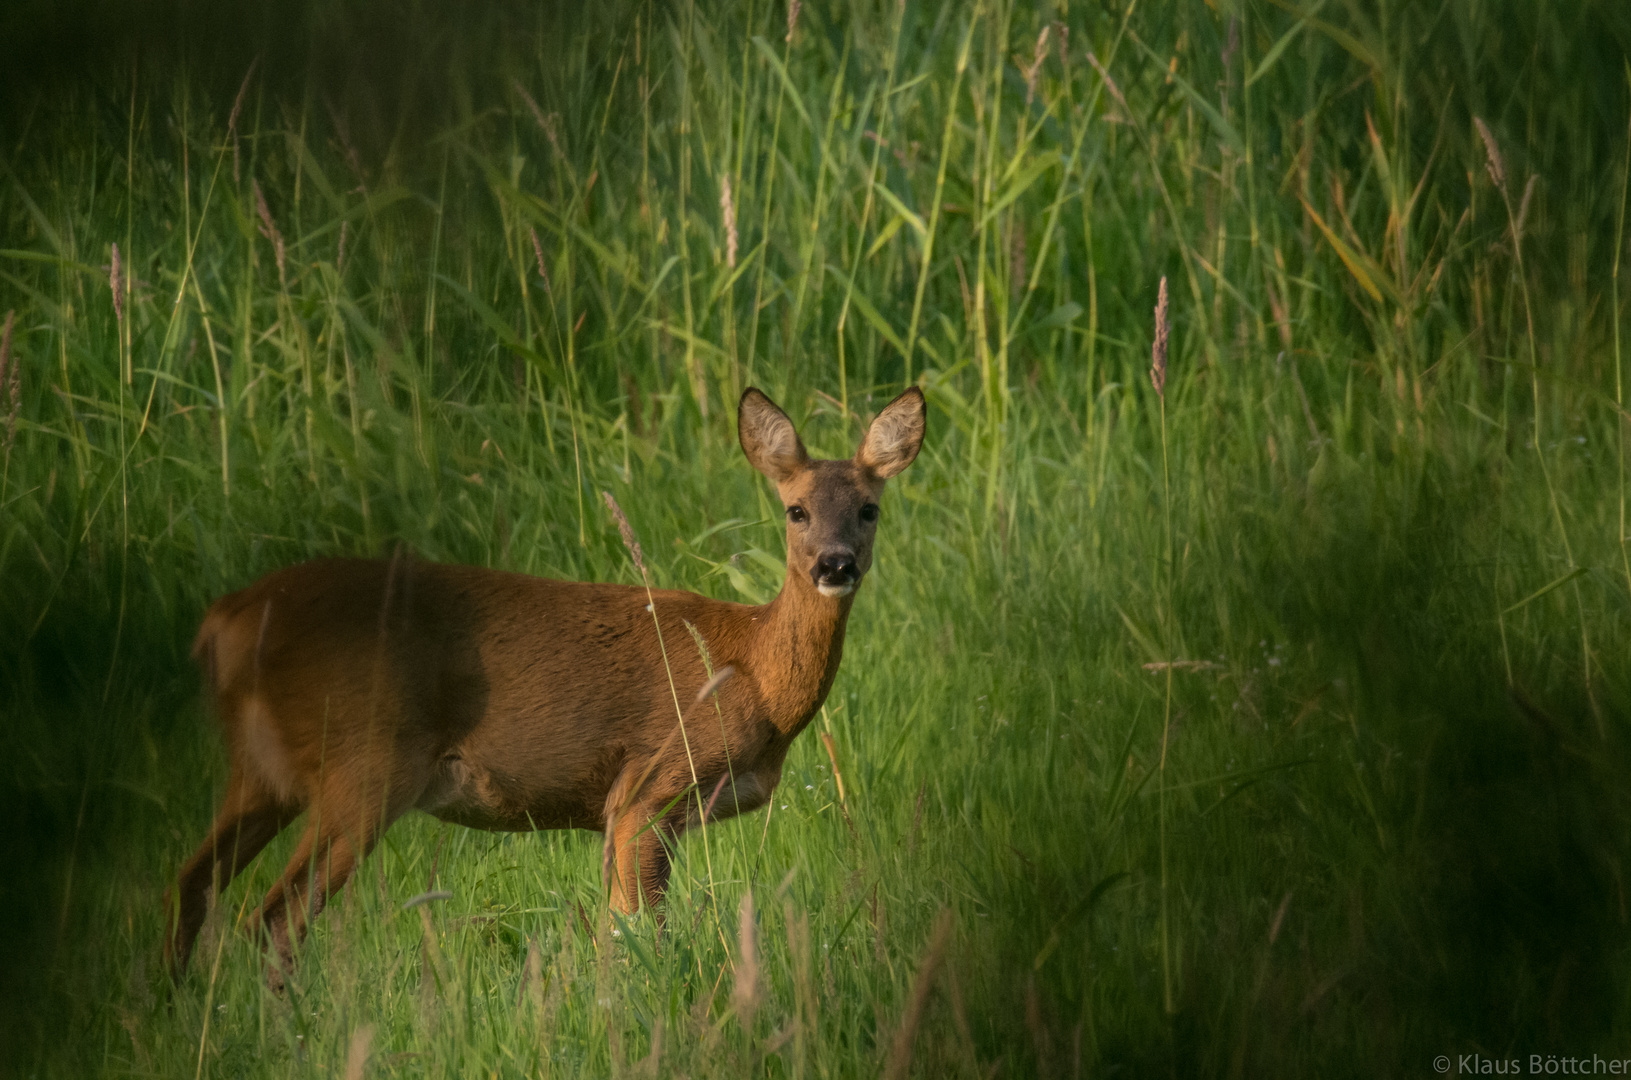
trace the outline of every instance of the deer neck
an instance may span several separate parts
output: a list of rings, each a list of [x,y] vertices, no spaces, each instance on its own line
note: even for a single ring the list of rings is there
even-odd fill
[[[790,569],[779,595],[764,608],[763,626],[754,648],[754,669],[771,721],[787,738],[797,734],[824,702],[837,672],[841,658],[847,620],[855,593],[838,599],[822,596],[807,576]]]

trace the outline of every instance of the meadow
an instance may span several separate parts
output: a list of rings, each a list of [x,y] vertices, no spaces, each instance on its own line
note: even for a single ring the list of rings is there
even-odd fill
[[[1494,1063],[1631,1058],[1631,578],[1623,353],[1631,15],[1612,2],[839,2],[611,0],[593,6],[174,3],[134,8],[87,37],[35,2],[0,18],[0,319],[0,1073],[25,1077],[138,1076],[1428,1076]],[[909,384],[930,402],[924,453],[884,496],[876,562],[857,599],[840,676],[767,811],[690,834],[679,847],[665,926],[608,912],[595,834],[482,834],[416,815],[399,822],[317,924],[281,994],[242,925],[290,853],[292,830],[219,896],[187,978],[173,987],[160,968],[164,890],[211,820],[227,766],[188,648],[209,601],[275,568],[324,554],[416,555],[586,581],[638,581],[601,492],[626,508],[657,585],[762,603],[783,577],[782,507],[736,446],[735,401],[757,385],[786,407],[817,456],[849,456],[870,415]],[[1150,377],[1162,280],[1171,319],[1163,381]]]

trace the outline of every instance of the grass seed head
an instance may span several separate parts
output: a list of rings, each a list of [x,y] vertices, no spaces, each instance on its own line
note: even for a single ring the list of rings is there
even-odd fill
[[[257,211],[260,221],[259,231],[273,244],[275,260],[278,271],[280,284],[286,285],[286,270],[284,241],[272,217],[267,203],[257,181],[251,181],[255,198]]]
[[[728,268],[735,268],[739,241],[729,173],[721,177],[721,196],[720,200],[724,227],[726,235],[726,260]]]
[[[1502,194],[1506,194],[1506,173],[1503,160],[1496,140],[1487,125],[1481,117],[1474,117],[1474,124],[1484,144],[1486,151],[1486,167],[1493,183]]]
[[[534,227],[528,227],[539,274],[543,282],[547,297],[552,295],[551,285],[539,237]]]
[[[703,661],[705,669],[710,674],[710,680],[698,694],[698,702],[704,700],[710,690],[717,685],[720,680],[715,679],[715,668],[711,652],[704,637],[691,621],[687,619],[681,619],[693,640]]]
[[[1164,386],[1166,381],[1169,331],[1168,306],[1169,299],[1168,294],[1167,280],[1164,275],[1160,280],[1157,304],[1155,308],[1155,333],[1152,348],[1152,365],[1150,373],[1152,384],[1160,396],[1164,397]]]
[[[624,512],[611,492],[603,490],[603,498],[619,529],[623,543],[628,550],[637,569],[643,580],[647,575],[641,547]]]
[[[1087,53],[1087,58],[1089,62],[1099,74],[1105,86],[1120,105],[1130,120],[1133,115],[1125,97],[1115,81],[1097,57],[1095,52],[1090,49]]]
[[[229,115],[227,134],[232,143],[234,168],[233,173],[235,186],[240,182],[240,155],[236,127],[250,83],[250,79],[258,63],[258,56],[248,68]]]
[[[792,40],[802,5],[802,0],[790,0],[788,10],[786,42],[790,44]]]
[[[1039,82],[1041,68],[1047,54],[1047,45],[1051,30],[1051,26],[1044,26],[1037,37],[1034,49],[1032,62],[1025,70],[1027,90],[1027,105],[1034,99]]]
[[[559,156],[560,152],[555,122],[558,114],[544,114],[541,108],[519,81],[512,79],[513,87],[526,104],[554,150]]]
[[[252,75],[258,63],[258,56],[249,66],[236,97],[228,118],[228,131],[229,137],[235,135],[237,121],[240,116]]]
[[[117,322],[122,323],[124,317],[123,308],[123,300],[121,258],[117,243],[113,243],[111,247],[110,283]]]

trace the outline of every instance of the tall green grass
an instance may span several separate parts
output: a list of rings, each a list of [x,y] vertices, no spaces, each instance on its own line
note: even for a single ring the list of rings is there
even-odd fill
[[[578,14],[412,9],[386,35],[372,7],[297,11],[264,42],[175,40],[8,86],[0,167],[0,310],[16,311],[0,413],[19,389],[0,464],[1,1060],[19,1075],[1144,1075],[1426,1074],[1435,1056],[1624,1055],[1628,1042],[1631,702],[1620,264],[1628,161],[1627,19],[1614,5],[869,5],[739,4],[609,3]],[[926,450],[886,497],[876,565],[856,605],[846,664],[816,730],[795,746],[772,810],[683,842],[665,929],[605,912],[595,836],[491,836],[415,818],[400,822],[317,926],[285,995],[265,989],[256,944],[236,930],[289,854],[281,841],[220,897],[187,980],[172,990],[158,970],[162,890],[207,826],[226,770],[186,647],[210,598],[311,555],[391,551],[589,580],[635,580],[599,491],[626,507],[657,584],[758,601],[780,582],[780,508],[735,449],[734,401],[758,384],[790,410],[818,455],[850,454],[869,414],[910,381],[931,401]],[[1173,324],[1164,397],[1147,378],[1157,281],[1169,278]]]

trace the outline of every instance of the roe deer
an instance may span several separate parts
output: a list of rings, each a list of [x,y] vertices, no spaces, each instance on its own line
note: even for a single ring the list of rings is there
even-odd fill
[[[753,810],[770,800],[791,742],[821,706],[835,678],[855,589],[869,568],[883,483],[913,463],[925,433],[925,399],[911,387],[875,417],[852,460],[812,460],[786,414],[756,388],[747,390],[739,404],[739,442],[750,464],[774,482],[786,508],[787,574],[779,595],[763,607],[730,603],[680,591],[558,581],[499,571],[409,560],[323,559],[275,572],[210,607],[193,647],[210,685],[230,753],[230,780],[215,822],[167,897],[166,965],[179,979],[204,920],[209,891],[224,885],[302,811],[308,822],[291,858],[254,918],[277,953],[276,984],[307,924],[394,820],[412,807],[465,826],[492,830],[587,829],[606,833],[605,875],[614,907],[626,913],[660,901],[669,875],[668,848],[688,826]],[[712,679],[692,631],[703,640],[718,673]]]

